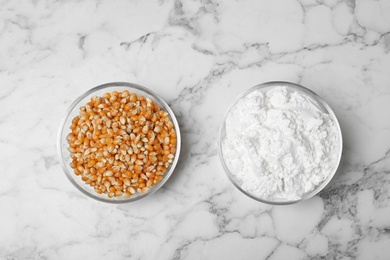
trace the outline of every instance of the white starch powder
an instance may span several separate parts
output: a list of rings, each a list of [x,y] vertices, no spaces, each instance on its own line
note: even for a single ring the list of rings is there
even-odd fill
[[[232,108],[226,118],[226,138],[222,143],[222,153],[227,167],[244,190],[258,197],[268,200],[293,200],[300,199],[303,194],[312,190],[325,179],[333,171],[338,158],[340,142],[336,125],[330,115],[323,112],[315,101],[307,95],[285,87],[277,87],[266,90],[255,90],[238,101]]]

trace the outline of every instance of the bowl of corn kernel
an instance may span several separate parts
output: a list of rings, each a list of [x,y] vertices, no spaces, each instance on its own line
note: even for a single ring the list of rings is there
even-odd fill
[[[67,177],[76,188],[86,195],[100,201],[112,203],[125,203],[135,201],[150,195],[159,189],[166,182],[173,172],[178,160],[181,144],[179,125],[173,112],[165,101],[152,91],[142,86],[136,84],[123,82],[113,82],[94,87],[75,100],[69,108],[59,130],[57,147],[62,167]]]

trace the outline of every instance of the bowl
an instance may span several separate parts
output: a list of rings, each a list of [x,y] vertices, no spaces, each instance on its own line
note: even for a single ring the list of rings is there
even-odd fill
[[[162,187],[172,174],[178,161],[181,147],[181,137],[178,123],[173,112],[165,101],[155,93],[147,88],[137,84],[124,82],[113,82],[97,86],[89,90],[76,99],[69,108],[61,123],[58,134],[57,147],[59,157],[62,168],[70,182],[81,192],[89,197],[102,202],[115,203],[127,203],[136,201],[149,196]],[[80,176],[76,175],[70,165],[71,161],[70,153],[67,149],[69,146],[66,138],[70,131],[70,127],[72,123],[72,119],[79,114],[79,108],[87,103],[94,96],[103,96],[104,93],[116,91],[123,91],[127,90],[131,93],[135,93],[138,95],[142,95],[146,98],[149,98],[156,103],[159,107],[167,112],[170,119],[174,126],[177,135],[176,150],[173,160],[165,172],[162,179],[154,185],[145,193],[139,193],[137,192],[128,198],[120,197],[114,197],[110,198],[105,194],[97,194],[92,187],[82,181]]]
[[[285,205],[297,203],[308,199],[319,193],[331,180],[335,174],[340,163],[342,152],[342,135],[339,123],[334,113],[330,107],[322,98],[312,91],[300,85],[291,82],[276,81],[272,82],[268,82],[257,85],[251,88],[240,95],[237,98],[228,109],[225,115],[222,123],[220,127],[218,149],[218,153],[223,167],[229,179],[233,184],[237,188],[243,193],[249,197],[263,203],[274,205]],[[316,104],[321,111],[328,114],[334,122],[339,142],[337,144],[337,153],[332,170],[326,178],[318,185],[314,189],[303,194],[301,198],[292,200],[282,199],[272,199],[262,198],[251,192],[243,188],[240,182],[230,170],[225,160],[223,153],[224,142],[226,139],[226,120],[233,107],[242,99],[251,93],[257,90],[269,90],[276,87],[287,87],[288,90],[292,91],[296,91],[301,94],[304,94],[310,97]]]

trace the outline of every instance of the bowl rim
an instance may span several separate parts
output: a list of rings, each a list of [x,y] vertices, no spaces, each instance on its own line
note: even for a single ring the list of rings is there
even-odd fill
[[[272,205],[289,205],[304,201],[309,199],[316,195],[324,189],[334,177],[340,165],[343,151],[343,139],[340,125],[335,113],[325,100],[313,91],[299,84],[286,81],[270,81],[255,85],[237,96],[227,109],[219,129],[219,135],[217,148],[221,163],[228,178],[232,182],[235,187],[247,196],[257,201]],[[252,92],[259,89],[268,88],[271,87],[288,87],[306,94],[323,107],[332,118],[334,121],[337,133],[340,141],[338,154],[334,169],[326,178],[325,180],[318,185],[311,191],[300,198],[295,200],[275,201],[263,199],[256,196],[246,191],[236,182],[226,164],[224,160],[222,149],[223,133],[225,129],[226,119],[232,108],[236,105],[238,101]]]
[[[134,202],[150,196],[156,192],[165,184],[172,174],[177,165],[180,154],[181,146],[181,135],[179,125],[176,116],[168,104],[155,92],[139,84],[128,82],[109,82],[94,87],[88,90],[76,98],[71,104],[66,111],[66,113],[62,118],[57,135],[57,152],[62,169],[69,181],[81,192],[88,197],[98,201],[113,204],[121,204]],[[154,188],[147,192],[139,195],[136,197],[132,197],[124,199],[115,199],[100,197],[86,190],[79,185],[71,176],[72,173],[68,171],[64,158],[62,146],[62,137],[65,130],[65,125],[72,111],[77,105],[81,105],[80,102],[88,96],[98,91],[110,87],[117,87],[137,89],[149,95],[162,104],[164,110],[167,111],[173,123],[177,138],[175,156],[171,164],[168,172],[164,173],[163,179],[155,185],[153,186]]]

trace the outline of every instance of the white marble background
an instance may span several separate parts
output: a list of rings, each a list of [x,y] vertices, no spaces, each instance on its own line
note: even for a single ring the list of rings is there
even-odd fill
[[[270,259],[390,259],[390,0],[356,0],[267,0],[129,1],[34,1],[0,1],[0,155],[2,168],[0,176],[0,259]],[[223,114],[237,95],[255,84],[271,80],[286,80],[300,83],[321,95],[334,109],[341,123],[345,142],[343,162],[332,184],[318,196],[298,205],[273,207],[251,200],[234,188],[225,175],[216,152],[216,139]],[[98,202],[81,195],[65,177],[59,164],[56,152],[56,136],[61,118],[72,101],[85,91],[97,85],[113,81],[129,81],[147,86],[168,101],[180,121],[183,138],[183,150],[178,168],[163,189],[147,199],[128,205],[112,205]]]

